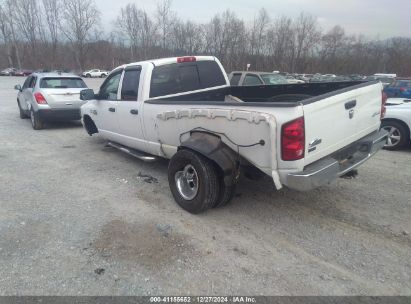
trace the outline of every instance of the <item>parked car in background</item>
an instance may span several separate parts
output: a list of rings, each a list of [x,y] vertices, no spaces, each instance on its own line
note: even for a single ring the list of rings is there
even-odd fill
[[[319,74],[315,74],[310,80],[311,83],[318,82],[334,82],[336,77],[324,75]]]
[[[387,142],[384,148],[388,150],[396,150],[400,149],[410,142],[411,118],[411,100],[403,100],[403,102],[398,104],[392,103],[389,98],[386,104],[386,112],[385,117],[382,122],[382,129],[386,130],[389,134]]]
[[[69,74],[45,73],[34,73],[27,78],[22,87],[16,84],[15,89],[18,90],[17,102],[20,114],[20,118],[30,118],[33,129],[38,130],[43,129],[45,121],[61,121],[80,120],[80,108],[84,103],[80,98],[80,91],[88,87],[80,76]]]
[[[390,99],[392,97],[405,98],[411,98],[411,79],[396,79],[393,83],[385,87],[384,91]]]
[[[281,74],[264,72],[237,71],[234,71],[228,75],[228,77],[232,86],[246,86],[263,85],[267,85],[288,84],[289,83],[287,79],[283,76]]]
[[[0,76],[14,76],[17,70],[16,68],[7,68],[1,71],[0,72]]]
[[[14,75],[15,76],[24,76],[26,77],[33,73],[33,71],[32,70],[28,70],[25,69],[21,70],[17,70]]]
[[[285,76],[285,77],[288,83],[293,84],[301,83],[305,83],[305,81],[298,79],[291,75],[289,75]]]
[[[367,76],[365,80],[368,81],[373,81],[377,80],[381,82],[383,84],[384,88],[392,84],[395,80],[395,78],[390,76],[383,76],[374,75],[370,76]]]
[[[314,75],[312,74],[299,74],[295,76],[297,77],[295,78],[302,80],[307,83]]]
[[[82,76],[88,78],[104,78],[108,76],[109,74],[109,72],[104,70],[95,69],[91,69],[93,70],[86,71],[82,73]]]

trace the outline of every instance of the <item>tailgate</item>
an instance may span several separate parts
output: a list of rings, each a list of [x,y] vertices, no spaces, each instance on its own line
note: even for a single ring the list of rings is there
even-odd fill
[[[303,106],[306,137],[305,166],[331,154],[379,129],[380,125],[380,115],[382,99],[382,86],[379,82],[360,85],[329,93],[307,101]]]
[[[42,92],[44,96],[51,108],[72,109],[76,109],[81,107],[84,103],[84,101],[80,100],[80,91],[84,89],[75,88],[70,89],[42,89],[41,93]]]

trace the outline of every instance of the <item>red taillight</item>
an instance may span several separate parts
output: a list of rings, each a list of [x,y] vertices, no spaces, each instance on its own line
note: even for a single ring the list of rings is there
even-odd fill
[[[196,62],[196,57],[192,56],[190,57],[181,57],[177,58],[177,63],[192,62]]]
[[[381,113],[381,117],[380,115],[381,120],[385,117],[386,111],[386,102],[388,98],[386,93],[382,92],[382,96]]]
[[[40,104],[47,104],[47,102],[42,94],[38,92],[37,91],[34,95],[35,98],[37,103]]]
[[[283,125],[282,130],[281,139],[282,159],[285,161],[291,161],[298,160],[303,158],[305,153],[305,127],[304,118],[302,117],[287,123]]]
[[[407,89],[408,88],[402,87],[399,89],[401,92],[405,92]]]

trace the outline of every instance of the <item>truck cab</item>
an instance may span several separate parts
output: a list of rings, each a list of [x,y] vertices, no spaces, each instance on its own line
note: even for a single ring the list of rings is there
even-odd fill
[[[85,120],[86,126],[90,126],[90,121],[93,121],[99,133],[108,139],[132,148],[145,151],[149,149],[153,154],[158,147],[150,141],[145,140],[146,134],[143,111],[145,100],[154,100],[162,98],[179,98],[188,93],[192,94],[201,93],[209,90],[225,88],[230,85],[220,62],[214,57],[202,56],[191,57],[173,58],[127,64],[119,67],[112,71],[101,86],[95,100],[89,101],[82,109],[82,116]],[[93,127],[89,127],[88,132],[92,133]]]

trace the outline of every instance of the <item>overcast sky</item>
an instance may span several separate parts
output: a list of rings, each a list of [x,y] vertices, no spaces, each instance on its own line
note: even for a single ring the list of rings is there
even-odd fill
[[[411,37],[411,0],[206,0],[202,1],[194,0],[173,0],[173,9],[180,18],[200,22],[207,22],[217,13],[230,9],[246,21],[251,21],[260,8],[264,7],[272,17],[283,16],[296,17],[302,10],[315,16],[323,30],[327,30],[336,25],[343,26],[348,34],[363,34],[370,38],[385,38],[395,36],[402,36]],[[136,3],[139,8],[144,8],[151,16],[155,11],[157,0],[95,0],[102,13],[104,28],[110,29],[121,8],[130,3]]]

